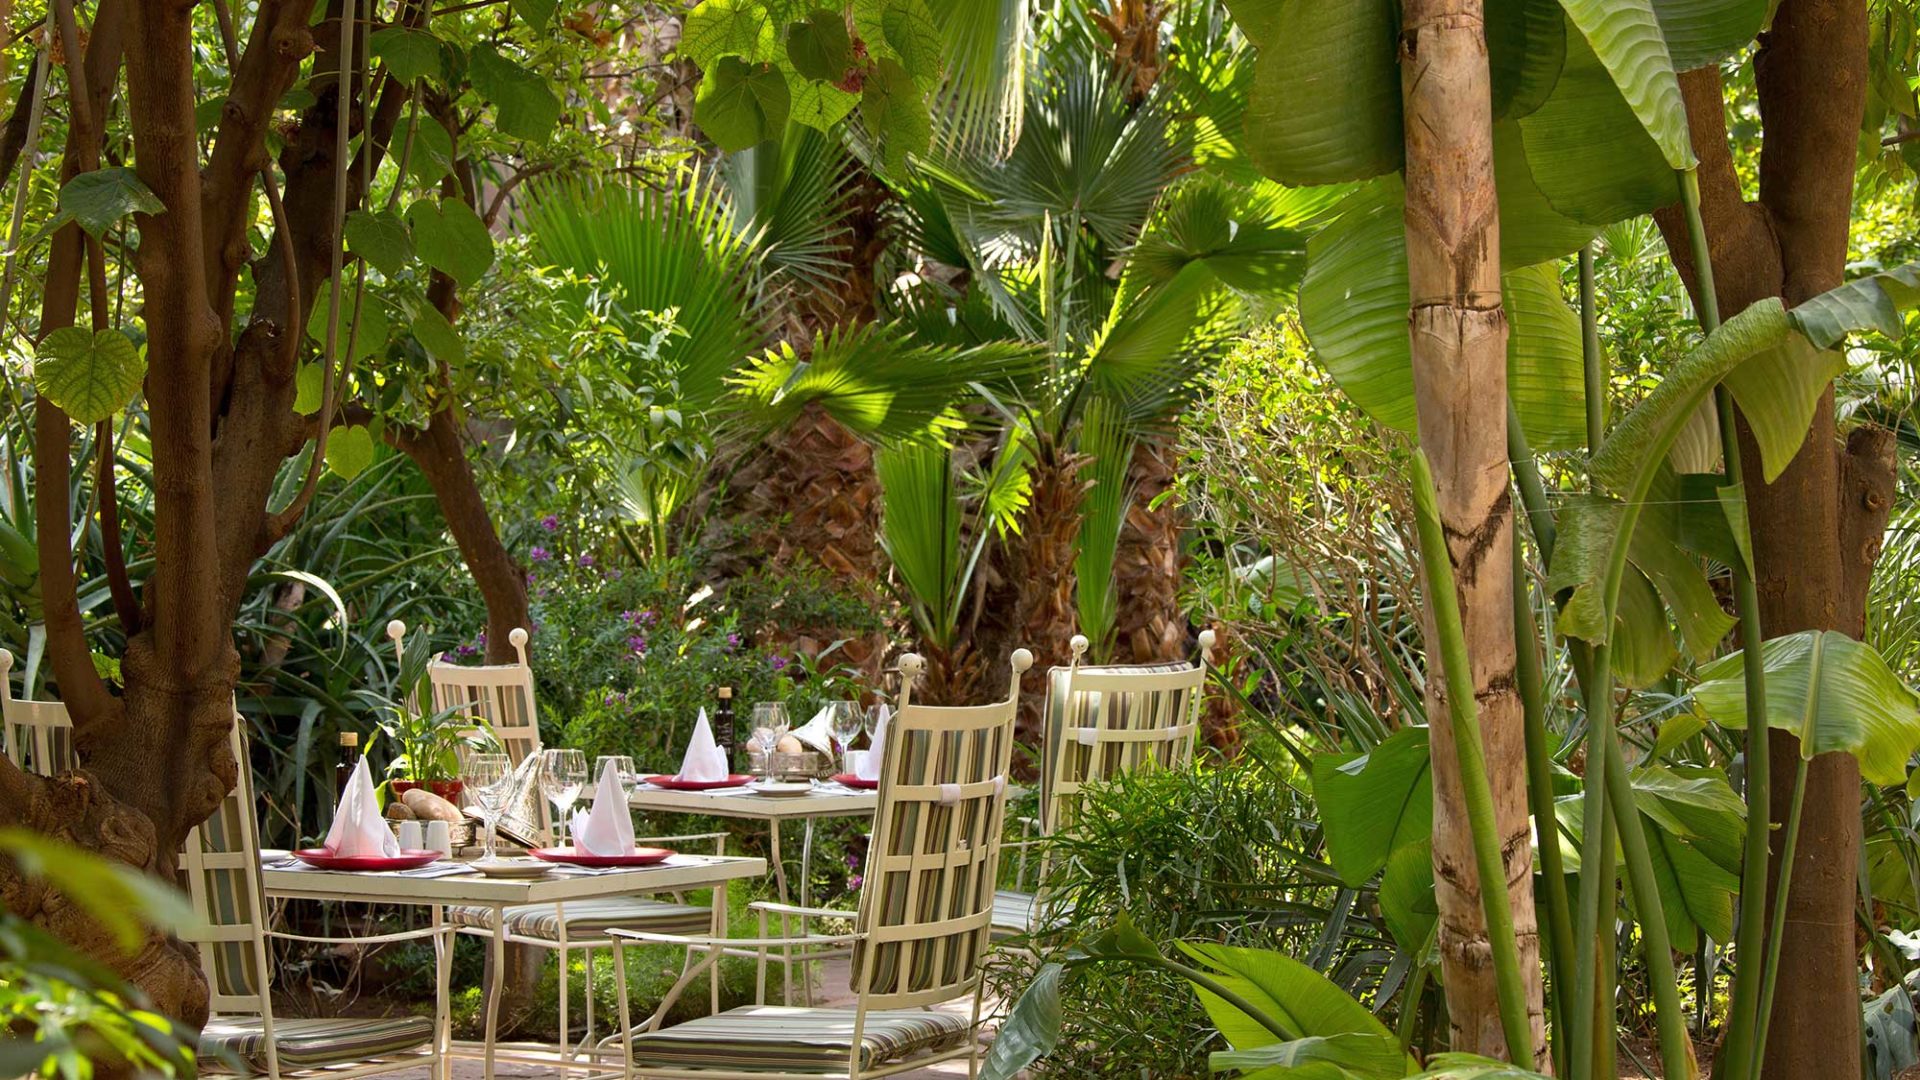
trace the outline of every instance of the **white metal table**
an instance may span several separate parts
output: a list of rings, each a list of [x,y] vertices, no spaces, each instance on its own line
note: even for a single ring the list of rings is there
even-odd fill
[[[381,873],[326,871],[310,868],[277,852],[263,852],[263,884],[267,900],[305,899],[342,902],[387,903],[430,907],[435,928],[442,926],[448,905],[492,907],[493,911],[489,964],[494,976],[486,1004],[486,1036],[481,1054],[488,1080],[495,1075],[498,1012],[507,924],[504,908],[527,904],[562,903],[611,896],[638,895],[711,888],[716,938],[725,938],[728,907],[726,892],[730,881],[765,876],[767,861],[759,858],[678,854],[655,866],[601,870],[558,865],[543,877],[528,879],[489,878],[458,862],[441,862],[419,870]],[[442,1061],[456,1054],[451,1042],[448,999],[452,957],[443,953],[437,964],[435,1051]],[[613,1069],[604,1075],[619,1075],[624,1069]]]

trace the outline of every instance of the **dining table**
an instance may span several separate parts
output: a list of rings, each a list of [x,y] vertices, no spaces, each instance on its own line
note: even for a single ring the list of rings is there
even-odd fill
[[[442,860],[417,869],[381,872],[324,870],[309,866],[284,851],[262,851],[262,880],[267,901],[305,900],[410,905],[429,909],[434,929],[443,927],[448,906],[477,906],[494,908],[488,964],[495,977],[489,980],[485,1004],[485,1040],[478,1052],[452,1044],[449,1006],[451,957],[444,948],[436,963],[435,1054],[443,1061],[456,1057],[482,1058],[486,1080],[493,1080],[499,1060],[523,1060],[532,1064],[587,1071],[586,1080],[598,1080],[624,1074],[624,1065],[597,1070],[594,1058],[578,1064],[564,1058],[501,1055],[497,1047],[499,1002],[506,946],[506,908],[526,904],[561,903],[613,896],[646,895],[711,888],[714,939],[726,938],[727,888],[732,881],[765,877],[768,863],[762,858],[679,853],[650,866],[599,868],[557,864],[539,877],[509,878],[483,875],[466,859]],[[720,950],[715,947],[707,962],[717,962]]]

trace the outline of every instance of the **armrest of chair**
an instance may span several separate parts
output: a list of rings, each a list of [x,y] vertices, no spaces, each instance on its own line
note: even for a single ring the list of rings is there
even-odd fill
[[[671,944],[697,948],[709,948],[713,947],[767,949],[789,946],[802,946],[827,944],[852,945],[867,936],[861,932],[838,935],[813,935],[794,937],[774,937],[740,938],[668,934],[615,928],[607,931],[608,936],[639,942]]]
[[[804,907],[772,901],[756,901],[748,904],[748,909],[765,914],[773,914],[807,918],[831,918],[856,919],[857,913],[852,911],[824,908]]]

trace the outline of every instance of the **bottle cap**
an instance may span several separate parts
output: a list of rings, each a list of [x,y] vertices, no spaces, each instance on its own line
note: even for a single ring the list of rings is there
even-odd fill
[[[343,747],[357,747],[359,742],[359,735],[355,732],[340,732],[338,739],[339,745]]]
[[[728,686],[723,686],[718,689],[718,697],[723,700],[731,699],[733,692],[732,688]]]

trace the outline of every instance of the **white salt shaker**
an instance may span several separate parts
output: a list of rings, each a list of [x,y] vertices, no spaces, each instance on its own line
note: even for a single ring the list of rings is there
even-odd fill
[[[451,858],[453,854],[448,821],[440,820],[431,820],[426,823],[424,845],[426,849],[438,851],[443,857]],[[418,822],[412,823],[417,826]]]
[[[423,838],[420,822],[416,820],[406,820],[398,823],[397,830],[397,837],[400,848],[404,851],[422,850]]]

